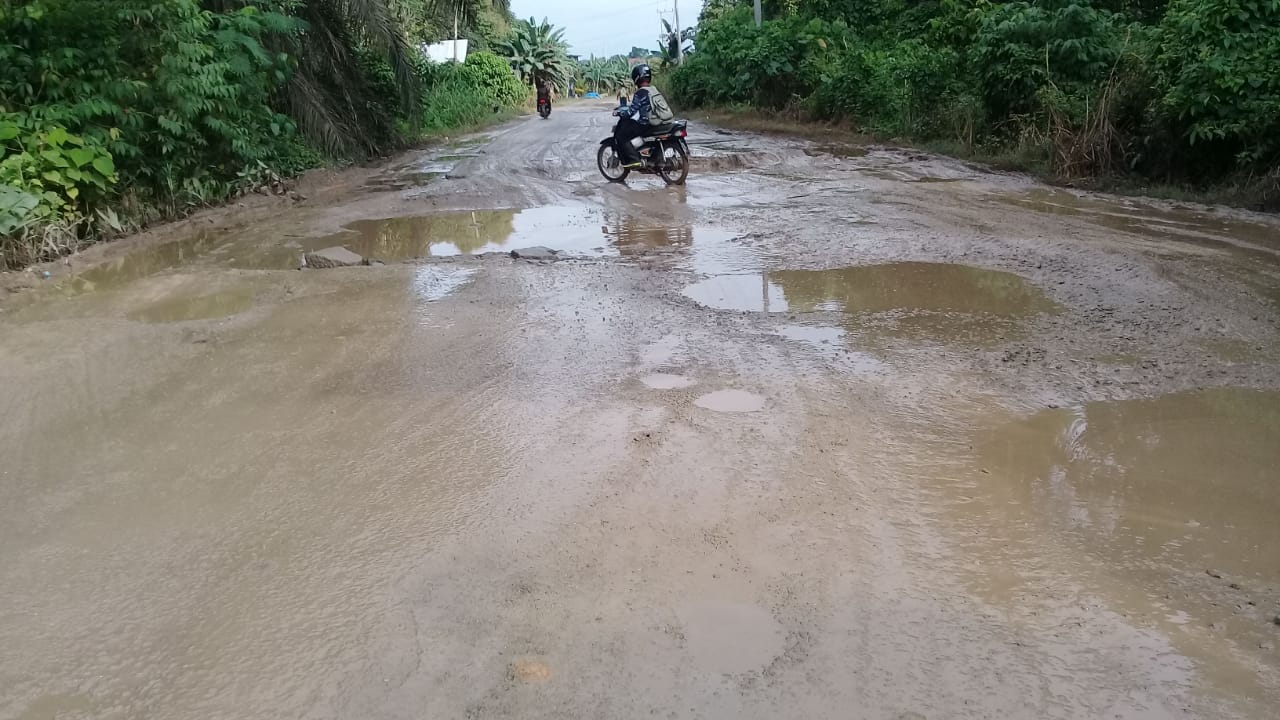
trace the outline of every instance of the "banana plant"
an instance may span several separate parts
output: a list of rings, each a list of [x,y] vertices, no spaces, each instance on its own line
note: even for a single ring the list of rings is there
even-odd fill
[[[553,27],[545,18],[540,22],[533,18],[515,22],[509,39],[497,45],[496,51],[506,59],[523,82],[531,84],[545,80],[562,89],[567,87],[571,74],[571,62],[567,54],[567,44],[563,38],[564,29]]]

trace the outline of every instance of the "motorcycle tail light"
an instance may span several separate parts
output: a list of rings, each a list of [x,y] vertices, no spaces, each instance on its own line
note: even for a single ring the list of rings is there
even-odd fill
[[[684,130],[680,130],[678,134],[678,136],[683,138],[687,136],[687,132]]]

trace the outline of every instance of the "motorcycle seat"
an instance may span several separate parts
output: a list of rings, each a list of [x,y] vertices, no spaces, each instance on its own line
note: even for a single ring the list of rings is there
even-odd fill
[[[655,140],[661,137],[667,136],[687,126],[687,121],[672,121],[674,122],[650,127],[648,132],[644,138],[646,142]]]

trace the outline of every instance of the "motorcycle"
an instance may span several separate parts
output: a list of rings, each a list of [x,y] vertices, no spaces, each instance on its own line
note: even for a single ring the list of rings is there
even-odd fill
[[[642,174],[657,174],[669,185],[684,184],[688,174],[689,152],[687,141],[687,121],[679,120],[663,126],[652,127],[645,136],[630,141],[638,151],[643,166],[634,170]],[[598,168],[606,180],[613,183],[623,183],[633,170],[623,166],[620,152],[612,134],[600,142],[597,157]]]
[[[537,102],[537,107],[538,113],[543,119],[547,119],[551,113],[551,104],[549,98],[539,98]]]

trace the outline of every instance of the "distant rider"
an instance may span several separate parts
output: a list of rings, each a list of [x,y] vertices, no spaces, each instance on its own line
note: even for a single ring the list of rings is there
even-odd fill
[[[544,79],[537,82],[537,102],[540,107],[544,101],[549,105],[551,101],[551,88],[550,83]]]
[[[622,160],[624,167],[634,169],[642,166],[638,151],[631,143],[632,139],[647,135],[652,128],[668,124],[674,120],[674,114],[662,93],[656,88],[651,86],[652,74],[650,66],[646,64],[638,64],[631,71],[631,76],[636,88],[629,106],[619,108],[614,112],[620,117],[615,130],[615,143]]]

